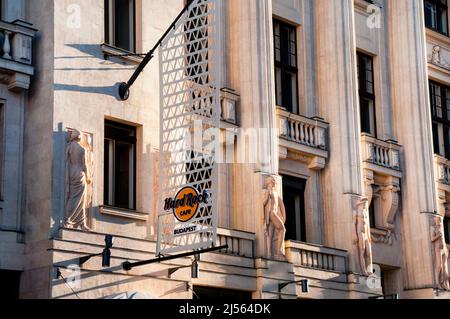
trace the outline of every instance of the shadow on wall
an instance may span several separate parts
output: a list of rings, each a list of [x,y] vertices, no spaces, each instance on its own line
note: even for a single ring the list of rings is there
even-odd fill
[[[118,101],[122,101],[119,97],[118,92],[120,83],[117,83],[111,86],[97,86],[99,87],[91,86],[84,86],[64,84],[55,84],[54,86],[54,90],[57,91],[67,91],[87,93],[94,94],[98,94],[110,96],[115,97]]]
[[[117,71],[134,71],[137,65],[120,60],[121,63],[112,62],[104,59],[104,54],[99,44],[66,44],[67,47],[70,47],[75,49],[82,53],[82,55],[64,56],[55,57],[55,60],[86,59],[90,59],[95,58],[99,60],[99,67],[93,67],[63,68],[54,68],[58,71],[77,71],[94,72]],[[66,91],[79,92],[93,94],[100,94],[114,97],[118,100],[121,101],[118,95],[118,88],[121,83],[117,83],[110,86],[85,86],[66,84],[54,84],[54,91]],[[123,80],[125,81],[129,78],[125,78]]]

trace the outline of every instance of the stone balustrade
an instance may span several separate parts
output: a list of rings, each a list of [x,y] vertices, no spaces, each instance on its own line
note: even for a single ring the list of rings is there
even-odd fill
[[[34,69],[32,66],[32,53],[33,37],[35,36],[36,30],[31,27],[31,25],[25,22],[17,20],[11,23],[0,21],[0,72],[4,74],[5,76],[3,80],[8,82],[10,90],[28,89],[30,81],[30,76],[34,75]]]
[[[343,273],[347,273],[347,252],[345,251],[339,250],[311,244],[288,241],[286,243],[286,255],[288,260],[296,266],[319,270]]]
[[[306,157],[309,161],[309,168],[313,170],[320,170],[325,167],[328,156],[328,142],[327,137],[329,124],[318,118],[309,118],[291,113],[279,108],[277,110],[279,135],[280,139],[279,143],[280,159],[289,159],[302,161]]]
[[[228,249],[219,251],[221,253],[242,257],[254,258],[254,242],[256,238],[255,234],[251,233],[244,232],[226,229],[218,228],[217,233],[216,246],[228,245]]]
[[[323,150],[327,150],[326,135],[328,124],[317,118],[310,119],[305,117],[287,112],[281,109],[278,109],[278,116],[280,123],[280,137],[296,143]]]
[[[401,146],[394,141],[382,141],[365,134],[362,134],[361,140],[362,146],[363,161],[381,167],[397,171],[400,171],[400,154]]]

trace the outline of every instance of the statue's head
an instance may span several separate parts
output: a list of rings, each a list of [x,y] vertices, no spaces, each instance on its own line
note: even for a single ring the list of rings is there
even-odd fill
[[[78,130],[74,130],[70,132],[69,141],[80,141],[81,139],[81,134]]]
[[[369,202],[367,198],[365,197],[357,201],[356,205],[356,209],[359,211],[357,212],[362,211],[362,212],[364,211],[368,208],[367,205],[368,207],[368,202]]]
[[[441,227],[442,223],[442,218],[440,216],[436,216],[433,218],[434,226],[437,227]]]
[[[268,189],[272,189],[276,187],[276,181],[274,177],[270,176],[268,176],[265,180],[265,188]]]

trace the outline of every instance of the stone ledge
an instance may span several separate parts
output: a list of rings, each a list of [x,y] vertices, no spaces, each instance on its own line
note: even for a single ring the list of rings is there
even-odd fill
[[[100,47],[103,53],[104,57],[105,60],[109,59],[109,57],[117,58],[117,59],[136,64],[142,63],[143,57],[134,55],[135,53],[127,51],[123,49],[115,47],[111,45],[104,43],[100,45]]]
[[[107,206],[100,206],[100,213],[104,215],[108,215],[110,216],[122,218],[135,220],[142,221],[146,222],[148,220],[149,214],[145,213],[141,213],[136,211],[129,210],[118,208],[111,207]]]

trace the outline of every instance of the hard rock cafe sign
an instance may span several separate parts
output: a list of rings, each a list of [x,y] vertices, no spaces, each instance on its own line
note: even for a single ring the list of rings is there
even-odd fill
[[[206,191],[202,194],[199,194],[195,188],[191,187],[183,187],[177,194],[174,198],[169,198],[165,199],[164,204],[164,211],[172,211],[176,219],[181,222],[187,222],[194,218],[198,212],[199,206],[201,203],[208,204],[209,202],[209,195]]]

